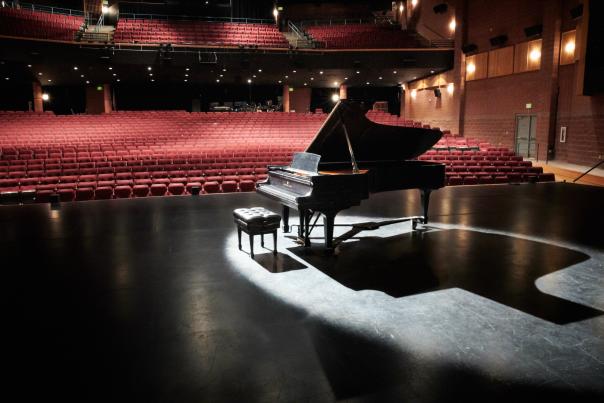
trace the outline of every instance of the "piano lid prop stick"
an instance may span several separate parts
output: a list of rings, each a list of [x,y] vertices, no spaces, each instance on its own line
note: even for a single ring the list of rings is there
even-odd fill
[[[351,158],[352,165],[354,174],[358,174],[359,173],[359,169],[355,158],[353,150],[348,134],[345,124],[342,121],[342,125],[345,136],[348,146]]]

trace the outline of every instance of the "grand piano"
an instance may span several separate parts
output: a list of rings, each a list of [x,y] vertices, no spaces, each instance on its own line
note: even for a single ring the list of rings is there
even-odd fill
[[[427,224],[429,200],[431,191],[443,187],[445,182],[445,165],[426,161],[413,160],[438,142],[442,135],[441,130],[392,126],[374,123],[365,117],[366,111],[360,103],[349,100],[339,100],[305,152],[294,154],[292,163],[288,166],[268,166],[268,180],[257,184],[256,192],[283,204],[284,233],[290,232],[289,219],[289,208],[299,210],[298,242],[306,246],[311,246],[310,235],[319,217],[323,216],[325,248],[334,248],[333,236],[335,217],[340,211],[359,204],[373,193],[405,189],[419,189],[423,215],[392,220],[388,222],[412,221],[413,230],[418,224]],[[373,229],[370,225],[363,229]]]

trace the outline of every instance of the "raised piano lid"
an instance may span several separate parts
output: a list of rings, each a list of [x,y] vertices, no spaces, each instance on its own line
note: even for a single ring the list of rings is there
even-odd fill
[[[360,103],[350,100],[341,100],[336,105],[325,121],[306,151],[321,156],[321,163],[350,161],[351,157],[342,125],[345,125],[356,160],[360,162],[365,161],[400,161],[414,158],[422,154],[438,142],[442,135],[441,130],[393,126],[374,123],[365,117],[366,111]]]

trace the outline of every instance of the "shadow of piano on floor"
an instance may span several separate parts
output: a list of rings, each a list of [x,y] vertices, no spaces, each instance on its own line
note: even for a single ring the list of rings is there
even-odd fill
[[[299,247],[289,248],[291,252],[343,285],[356,291],[369,289],[381,291],[395,298],[431,291],[457,287],[554,323],[565,324],[601,315],[604,312],[541,292],[534,286],[537,278],[587,260],[589,256],[583,253],[549,244],[512,237],[465,230],[426,230],[389,237],[367,237],[341,244],[334,255],[326,254],[324,248],[318,247],[305,248]]]

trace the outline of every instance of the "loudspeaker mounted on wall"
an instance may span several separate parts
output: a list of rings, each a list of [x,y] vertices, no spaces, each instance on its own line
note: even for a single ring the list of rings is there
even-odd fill
[[[434,95],[436,98],[440,98],[441,96],[441,92],[439,88],[435,88],[434,91]]]
[[[534,37],[542,34],[543,29],[543,25],[541,24],[537,24],[539,25],[536,25],[524,28],[524,30],[526,37],[531,38],[529,37]]]
[[[492,46],[500,46],[506,43],[508,39],[508,36],[504,34],[494,37],[490,38],[490,42]]]
[[[462,46],[462,52],[465,54],[471,53],[477,51],[478,48],[476,44],[471,43],[472,44],[467,44]]]
[[[446,13],[448,9],[448,5],[444,3],[440,3],[433,7],[434,13],[438,14],[441,13]]]

